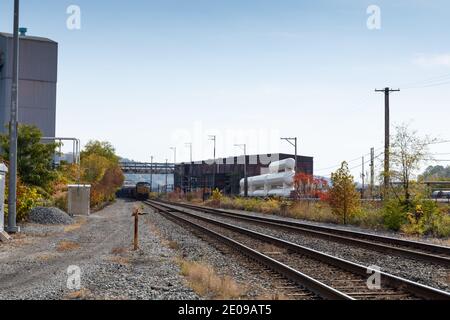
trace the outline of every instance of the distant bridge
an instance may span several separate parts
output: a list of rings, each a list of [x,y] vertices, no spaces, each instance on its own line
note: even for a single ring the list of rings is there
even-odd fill
[[[175,164],[171,163],[150,163],[128,162],[121,162],[120,165],[123,172],[129,174],[174,174],[175,168]]]

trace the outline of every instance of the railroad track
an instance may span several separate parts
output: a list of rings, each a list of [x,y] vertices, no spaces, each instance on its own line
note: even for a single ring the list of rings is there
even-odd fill
[[[380,252],[403,256],[450,267],[450,247],[443,246],[391,237],[376,235],[368,233],[346,230],[341,229],[279,219],[241,214],[223,210],[183,203],[174,203],[158,200],[161,203],[176,206],[244,221],[256,223],[267,226],[286,230],[292,232],[308,235],[346,244],[355,245],[364,248]]]
[[[368,289],[367,280],[370,275],[366,267],[308,248],[280,239],[227,223],[190,212],[182,208],[175,208],[174,206],[152,201],[146,201],[145,203],[175,222],[186,225],[228,245],[242,254],[284,277],[304,291],[298,294],[310,297],[309,291],[324,299],[343,299],[347,300],[368,299],[386,300],[399,299],[429,299],[450,300],[450,293],[416,283],[384,272],[379,272],[381,287],[377,289]]]

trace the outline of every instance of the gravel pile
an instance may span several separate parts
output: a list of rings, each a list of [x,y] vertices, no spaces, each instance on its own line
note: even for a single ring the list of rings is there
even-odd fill
[[[69,225],[74,223],[74,221],[68,214],[61,210],[57,208],[37,207],[32,209],[28,217],[29,221],[34,223],[48,225]]]

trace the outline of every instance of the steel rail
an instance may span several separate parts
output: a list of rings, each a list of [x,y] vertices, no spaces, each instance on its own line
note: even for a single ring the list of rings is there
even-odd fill
[[[352,244],[384,253],[389,252],[389,253],[398,254],[428,262],[432,262],[450,266],[450,247],[435,245],[422,242],[401,239],[390,237],[376,235],[355,231],[344,230],[330,227],[320,226],[285,220],[270,218],[253,216],[216,209],[182,203],[176,203],[161,201],[161,202],[169,205],[178,206],[207,213],[217,214],[226,217],[230,217],[245,221],[253,222],[301,233],[305,233],[311,235],[339,242]],[[403,246],[407,248],[396,247],[391,245]],[[418,249],[424,251],[417,251],[411,249]]]
[[[281,239],[240,227],[202,216],[197,215],[187,211],[174,208],[168,204],[155,203],[150,200],[145,203],[155,206],[165,207],[166,209],[184,214],[228,229],[280,246],[294,252],[305,255],[323,262],[364,277],[367,277],[369,268],[337,257]],[[380,271],[381,281],[395,288],[404,289],[417,296],[424,299],[450,300],[450,293],[418,283],[393,275]]]
[[[148,205],[166,215],[166,217],[178,223],[181,222],[220,241],[233,248],[245,256],[263,265],[280,274],[290,280],[306,288],[324,299],[341,300],[355,300],[355,299],[295,269],[253,249],[243,244],[193,222],[173,214],[172,212],[159,206],[149,202],[144,202]]]

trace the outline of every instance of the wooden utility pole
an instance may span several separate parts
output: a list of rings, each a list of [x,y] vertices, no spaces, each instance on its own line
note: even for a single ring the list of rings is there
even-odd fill
[[[362,180],[361,199],[364,199],[365,183],[365,159],[363,155],[362,160],[362,172],[361,176]]]
[[[391,92],[399,92],[399,89],[394,90],[387,87],[381,90],[376,89],[375,92],[384,92],[385,96],[385,133],[384,164],[384,199],[386,199],[388,195],[388,188],[390,184],[390,105],[389,100]]]

